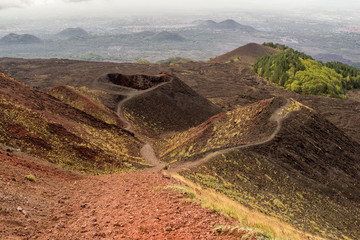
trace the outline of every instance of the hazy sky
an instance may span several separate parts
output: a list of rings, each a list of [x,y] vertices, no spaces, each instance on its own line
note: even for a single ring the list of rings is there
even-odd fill
[[[58,18],[67,17],[81,16],[101,17],[108,16],[112,17],[123,14],[134,14],[155,11],[170,11],[178,10],[179,12],[188,11],[194,11],[223,10],[272,9],[276,10],[293,9],[313,9],[315,12],[323,9],[332,10],[360,10],[360,0],[278,0],[186,0],[95,0],[0,0],[0,17],[5,18],[43,18],[54,17]]]

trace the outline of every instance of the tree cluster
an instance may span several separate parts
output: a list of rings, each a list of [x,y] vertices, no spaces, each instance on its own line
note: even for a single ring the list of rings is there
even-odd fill
[[[288,46],[276,43],[270,42],[265,43],[267,42],[263,43],[264,46],[266,46],[276,49],[285,50],[289,48]]]
[[[345,80],[344,82],[345,86],[344,86],[347,90],[360,88],[360,70],[352,66],[339,62],[328,62],[324,64],[326,65],[325,66],[335,70],[338,73],[342,75],[342,76]]]
[[[261,76],[278,85],[301,94],[309,94],[322,95],[331,97],[344,98],[346,97],[345,90],[357,88],[360,88],[360,74],[359,70],[355,68],[342,63],[335,62],[323,64],[322,62],[315,61],[309,56],[303,53],[288,48],[275,55],[261,57],[256,60],[254,67],[254,71]],[[276,46],[276,44],[266,43],[270,46]]]

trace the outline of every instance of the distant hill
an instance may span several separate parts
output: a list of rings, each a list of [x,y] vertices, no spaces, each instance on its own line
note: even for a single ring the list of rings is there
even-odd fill
[[[145,38],[147,38],[155,35],[157,33],[150,31],[143,31],[133,34],[138,37]]]
[[[0,39],[0,43],[7,44],[27,44],[40,43],[41,41],[41,39],[33,35],[27,34],[19,34],[11,33],[7,35]]]
[[[255,31],[255,29],[253,27],[246,25],[239,24],[239,23],[231,19],[229,19],[218,23],[212,20],[208,20],[201,23],[197,26],[198,28],[209,29],[213,29],[232,30],[236,30],[251,31]]]
[[[216,28],[218,25],[219,24],[212,20],[207,20],[203,22],[201,22],[198,26],[198,27],[207,28]]]
[[[351,65],[357,68],[360,69],[360,62],[356,63],[354,63]]]
[[[323,63],[330,62],[339,62],[350,65],[351,65],[355,64],[350,60],[344,58],[340,55],[334,54],[320,54],[313,56],[313,58],[318,61],[325,62]]]
[[[176,33],[166,32],[168,31],[163,31],[154,35],[149,38],[151,41],[163,42],[167,41],[172,42],[181,42],[186,40],[185,38]]]
[[[227,53],[214,58],[209,61],[213,63],[218,62],[226,63],[225,62],[237,61],[240,60],[249,64],[254,64],[256,58],[264,56],[267,56],[278,53],[279,51],[275,49],[269,47],[254,43],[250,43],[246,45],[238,48]]]
[[[176,64],[180,63],[195,62],[195,60],[189,58],[179,57],[173,57],[166,59],[157,61],[156,63],[159,64]]]
[[[56,34],[56,37],[63,38],[83,38],[89,36],[88,32],[83,29],[79,27],[75,28],[69,28],[65,29],[60,32]]]

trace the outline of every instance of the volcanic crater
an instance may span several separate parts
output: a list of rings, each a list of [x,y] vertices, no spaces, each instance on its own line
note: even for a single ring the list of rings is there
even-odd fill
[[[114,84],[122,86],[136,89],[141,90],[145,90],[153,87],[161,83],[168,82],[171,80],[168,78],[168,74],[164,73],[161,73],[157,75],[149,75],[141,74],[129,75],[118,73],[110,73],[105,76],[102,77]]]

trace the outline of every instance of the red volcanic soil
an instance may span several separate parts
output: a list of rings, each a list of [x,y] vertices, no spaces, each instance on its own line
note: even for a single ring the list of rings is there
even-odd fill
[[[219,224],[234,224],[233,222],[211,211],[184,200],[184,196],[179,193],[169,190],[153,190],[160,186],[172,186],[181,184],[175,180],[168,178],[158,173],[135,173],[95,176],[75,174],[61,169],[55,166],[8,151],[0,150],[0,239],[142,239],[234,239],[234,237],[226,236],[218,236],[213,233],[214,227]],[[32,182],[24,178],[29,174],[35,175],[36,181]]]

